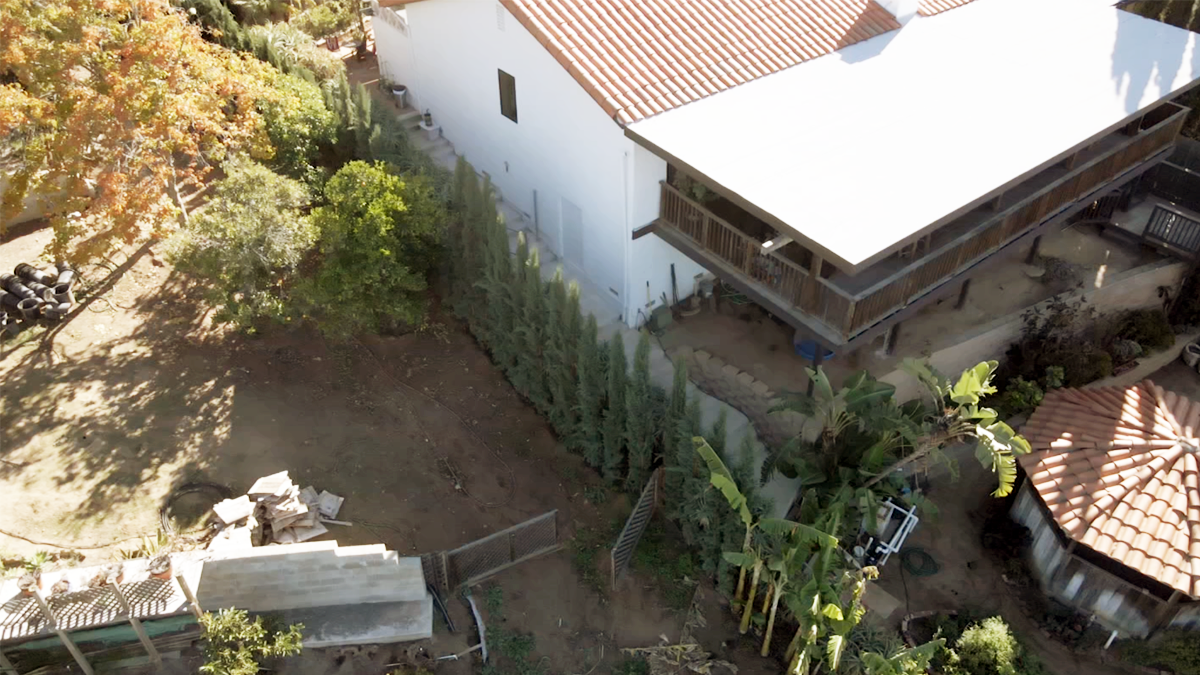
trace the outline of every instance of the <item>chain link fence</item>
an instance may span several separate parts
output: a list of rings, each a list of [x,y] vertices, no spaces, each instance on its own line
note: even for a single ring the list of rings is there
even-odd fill
[[[426,554],[420,557],[426,582],[446,592],[463,585],[472,585],[516,564],[559,549],[557,522],[557,509],[451,551]]]
[[[658,500],[659,485],[663,475],[663,468],[661,467],[652,473],[615,544],[611,552],[612,585],[615,590],[617,581],[626,571],[636,550],[637,544],[651,519]]]

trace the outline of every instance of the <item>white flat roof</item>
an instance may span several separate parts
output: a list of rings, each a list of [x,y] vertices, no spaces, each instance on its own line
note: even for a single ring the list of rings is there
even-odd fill
[[[963,207],[1177,92],[1200,76],[1198,35],[1088,0],[978,0],[931,18],[916,18],[901,29],[631,125],[626,134],[712,185],[734,194],[800,233],[808,246],[850,273],[885,256],[891,249]]]

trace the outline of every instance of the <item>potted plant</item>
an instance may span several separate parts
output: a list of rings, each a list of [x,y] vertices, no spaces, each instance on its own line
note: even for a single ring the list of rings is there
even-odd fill
[[[424,131],[428,140],[435,141],[439,136],[439,129],[434,125],[432,116],[430,111],[427,109],[422,116],[422,120],[419,127]]]
[[[400,84],[393,84],[391,87],[391,91],[402,109],[407,107],[407,99],[408,89],[406,85]]]

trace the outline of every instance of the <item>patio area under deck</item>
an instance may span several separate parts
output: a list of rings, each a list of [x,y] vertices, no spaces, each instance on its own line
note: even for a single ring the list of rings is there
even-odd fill
[[[790,325],[840,352],[851,351],[879,336],[887,328],[924,305],[958,292],[964,279],[977,275],[984,267],[1001,260],[1020,260],[1011,252],[1026,246],[1043,231],[1050,231],[1106,193],[1130,181],[1168,157],[1188,110],[1170,103],[1152,109],[1129,126],[1098,139],[1065,160],[1034,175],[913,244],[852,276],[821,263],[816,254],[796,255],[797,244],[764,253],[762,237],[756,238],[664,182],[659,215],[650,230]]]

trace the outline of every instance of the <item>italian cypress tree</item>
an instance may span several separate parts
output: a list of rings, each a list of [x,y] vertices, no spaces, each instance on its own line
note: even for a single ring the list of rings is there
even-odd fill
[[[687,406],[687,361],[679,357],[675,362],[672,389],[661,427],[662,435],[662,452],[666,468],[665,485],[665,498],[668,505],[677,501],[681,493],[683,478],[679,465],[677,449],[679,442],[679,431],[685,415]]]
[[[651,345],[648,332],[642,332],[635,352],[632,375],[627,392],[626,441],[628,452],[628,468],[624,488],[631,493],[637,493],[642,489],[649,475],[653,458],[658,410],[654,400],[649,363]]]
[[[524,316],[523,308],[524,304],[524,287],[529,253],[529,249],[524,232],[520,231],[517,238],[517,248],[515,256],[511,261],[511,273],[507,290],[508,302],[513,320],[510,340],[511,348],[502,365],[511,382],[517,385],[517,370],[521,344],[521,339]]]
[[[490,223],[497,218],[492,183],[486,175],[479,189],[471,193],[472,198],[468,203],[468,214],[463,232],[463,240],[461,244],[463,255],[462,276],[461,313],[466,319],[473,334],[486,344],[489,336],[485,327],[486,300],[482,289],[478,283],[481,279],[485,269],[487,231]]]
[[[507,230],[502,217],[498,217],[488,224],[487,250],[485,258],[485,271],[481,283],[483,296],[486,300],[486,331],[488,335],[488,345],[491,350],[493,362],[503,371],[508,371],[515,350],[513,333],[515,321],[510,290],[512,284],[513,264],[510,259]]]
[[[602,421],[601,411],[603,406],[605,387],[605,375],[603,353],[597,338],[597,325],[594,315],[589,315],[584,324],[579,341],[578,352],[576,409],[578,421],[568,446],[583,454],[586,462],[594,468],[600,468],[603,462]]]
[[[518,333],[521,347],[518,353],[517,385],[538,411],[545,414],[548,407],[548,399],[544,358],[546,327],[546,316],[545,287],[540,274],[540,260],[538,249],[534,248],[530,251],[529,259],[525,272],[522,309],[523,315]]]
[[[572,437],[576,418],[575,405],[577,390],[576,361],[579,342],[580,318],[578,300],[578,287],[573,284],[569,287],[564,283],[561,266],[550,283],[546,345],[545,368],[550,401],[549,418],[559,437],[565,439]]]
[[[621,472],[625,457],[626,416],[627,364],[621,333],[617,331],[609,341],[607,371],[607,404],[604,414],[602,432],[604,451],[601,472],[606,481],[612,484],[619,482],[622,476]]]
[[[459,318],[466,318],[463,303],[466,292],[467,276],[467,253],[464,246],[465,232],[469,227],[473,209],[472,205],[478,198],[479,185],[473,169],[462,156],[456,164],[452,197],[451,220],[450,225],[447,229],[447,256],[449,263],[449,276],[450,304]]]
[[[711,447],[722,460],[729,464],[726,452],[727,418],[727,410],[723,405],[711,430],[707,433],[703,434],[709,441]]]

